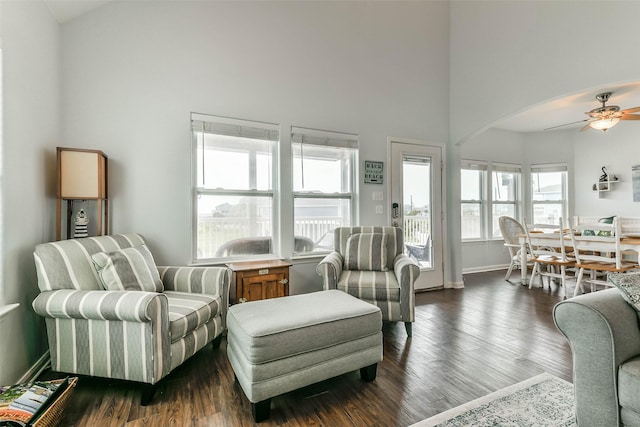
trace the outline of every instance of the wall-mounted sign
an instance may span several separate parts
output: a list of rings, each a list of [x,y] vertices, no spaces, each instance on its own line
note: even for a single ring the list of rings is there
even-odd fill
[[[383,162],[373,161],[365,161],[364,172],[364,183],[383,184]]]

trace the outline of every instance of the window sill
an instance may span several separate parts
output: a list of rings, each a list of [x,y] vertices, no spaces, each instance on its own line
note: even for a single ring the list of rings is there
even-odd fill
[[[493,239],[476,239],[462,240],[461,242],[463,245],[468,244],[490,243],[500,243],[500,244],[504,243],[504,239],[500,238],[497,238]]]
[[[332,252],[330,251],[327,252],[317,253],[301,254],[292,256],[292,261],[304,262],[305,261],[318,259],[322,259]]]

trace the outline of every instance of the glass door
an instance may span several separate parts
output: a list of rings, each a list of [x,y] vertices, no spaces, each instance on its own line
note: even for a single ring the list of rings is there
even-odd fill
[[[404,233],[405,253],[419,263],[421,273],[415,284],[416,291],[443,287],[442,205],[442,188],[441,184],[442,174],[442,147],[421,145],[391,140],[391,225],[403,227]]]

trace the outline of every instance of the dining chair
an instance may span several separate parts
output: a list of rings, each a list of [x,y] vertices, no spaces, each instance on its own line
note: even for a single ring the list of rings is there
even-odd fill
[[[533,283],[536,277],[539,277],[542,289],[544,286],[544,278],[546,276],[551,290],[551,279],[560,279],[560,282],[564,300],[567,296],[567,271],[575,266],[575,259],[572,253],[568,253],[566,246],[569,233],[568,229],[563,227],[563,219],[559,217],[558,224],[527,224],[525,227],[528,245],[533,256],[531,261],[534,263],[529,283],[529,289],[533,288]],[[530,234],[540,232],[545,233],[545,239],[549,241],[545,247],[532,247]]]
[[[578,271],[574,295],[575,297],[580,289],[584,294],[583,280],[591,285],[591,291],[597,291],[597,285],[608,287],[614,286],[601,276],[610,273],[625,273],[638,267],[637,263],[624,259],[620,246],[621,232],[621,226],[616,216],[610,224],[600,222],[592,224],[581,224],[573,226],[569,222],[569,231],[576,261],[575,266]],[[589,270],[589,277],[584,279],[585,270]]]
[[[521,253],[522,247],[518,237],[526,234],[524,226],[514,218],[507,216],[501,216],[499,219],[499,227],[504,241],[504,245],[508,250],[510,257],[510,264],[505,277],[505,280],[509,280],[510,277],[514,268],[526,268],[533,265],[531,261],[532,255],[528,250],[526,256],[527,262],[527,266],[521,266]]]

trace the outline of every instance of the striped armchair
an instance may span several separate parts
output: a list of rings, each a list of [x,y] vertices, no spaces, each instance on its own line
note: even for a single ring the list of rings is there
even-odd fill
[[[412,323],[415,319],[414,283],[420,273],[417,263],[403,253],[403,230],[398,227],[369,227],[339,227],[334,230],[334,251],[325,257],[318,265],[316,270],[323,280],[323,289],[338,289],[375,305],[381,309],[383,320],[404,322],[408,337],[412,335]]]
[[[144,384],[141,402],[145,406],[152,399],[155,389],[154,385],[188,358],[209,343],[219,346],[225,328],[230,271],[223,267],[156,267],[142,237],[137,234],[123,234],[61,241],[41,244],[36,247],[34,254],[39,286],[41,292],[33,302],[34,311],[45,318],[50,351],[52,369],[61,372],[134,381]],[[104,288],[105,277],[95,269],[96,256],[127,253],[126,271],[120,275],[115,286],[125,289]],[[148,254],[145,274],[156,278],[157,287],[153,290],[133,290],[124,285],[128,279],[139,279],[142,274],[128,251],[143,248]]]

